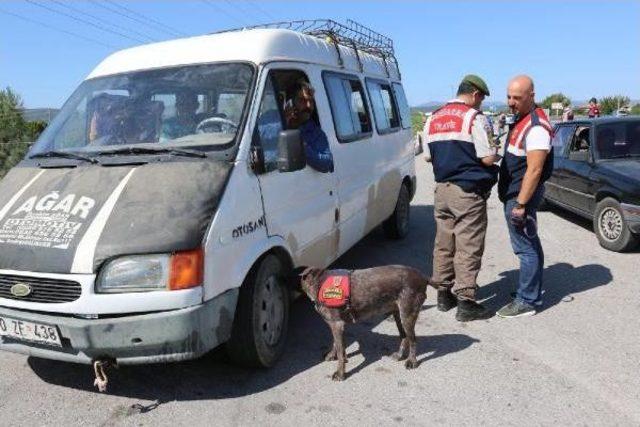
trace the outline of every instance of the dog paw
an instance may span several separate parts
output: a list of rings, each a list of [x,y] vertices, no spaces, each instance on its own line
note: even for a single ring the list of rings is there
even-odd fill
[[[405,359],[407,357],[401,352],[394,352],[390,357],[396,361],[401,361]]]
[[[333,381],[344,381],[345,379],[345,374],[338,371],[336,371],[331,377]]]
[[[417,368],[419,364],[417,361],[418,360],[412,360],[410,359],[406,361],[405,364],[406,369],[413,369]]]

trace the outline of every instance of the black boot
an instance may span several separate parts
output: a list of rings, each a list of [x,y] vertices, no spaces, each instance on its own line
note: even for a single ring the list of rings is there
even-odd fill
[[[471,300],[462,299],[458,301],[458,307],[456,315],[456,320],[463,322],[486,319],[492,317],[492,313],[482,305],[476,302]]]
[[[437,301],[437,309],[440,311],[445,312],[450,310],[455,307],[458,303],[457,298],[453,295],[451,291],[447,289],[443,290],[438,290]]]

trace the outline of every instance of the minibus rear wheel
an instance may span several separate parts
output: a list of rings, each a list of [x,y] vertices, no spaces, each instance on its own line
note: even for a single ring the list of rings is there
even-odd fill
[[[249,367],[272,367],[284,351],[288,329],[289,315],[289,295],[284,264],[276,255],[268,254],[252,268],[240,289],[231,337],[226,346],[227,351],[234,363]]]
[[[409,230],[410,208],[410,198],[411,200],[410,192],[406,184],[402,184],[400,190],[395,208],[393,214],[388,219],[383,222],[383,229],[386,236],[395,239],[402,239],[408,235]]]

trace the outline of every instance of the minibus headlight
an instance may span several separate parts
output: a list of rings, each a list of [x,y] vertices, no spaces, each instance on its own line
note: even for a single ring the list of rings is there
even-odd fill
[[[172,254],[161,254],[126,256],[115,259],[106,264],[99,275],[96,286],[96,293],[109,293],[138,292],[160,290],[180,290],[201,286],[203,281],[204,257],[202,247],[194,250],[177,252]]]
[[[101,293],[126,292],[134,292],[158,290],[162,290],[166,289],[168,285],[170,254],[158,254],[160,255],[128,256],[115,259],[107,263],[103,268],[98,278],[96,292]]]

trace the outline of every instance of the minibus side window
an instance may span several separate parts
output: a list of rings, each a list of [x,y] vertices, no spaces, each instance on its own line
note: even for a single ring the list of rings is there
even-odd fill
[[[271,76],[269,76],[266,81],[262,99],[256,123],[256,130],[259,144],[262,148],[264,159],[265,172],[269,172],[277,169],[277,162],[278,138],[279,134],[283,129],[283,122],[281,113],[279,108],[276,94]]]
[[[331,72],[323,72],[323,78],[325,87],[329,100],[332,112],[336,134],[339,142],[344,143],[362,139],[370,136],[372,131],[372,126],[362,85],[357,76],[342,74]]]
[[[400,126],[400,122],[395,100],[391,87],[388,83],[384,82],[375,81],[367,79],[367,86],[376,122],[376,127],[379,134],[388,133],[397,130]]]
[[[402,128],[406,129],[412,126],[411,122],[411,118],[410,109],[406,97],[405,93],[401,84],[397,83],[393,83],[393,87],[400,115]]]

